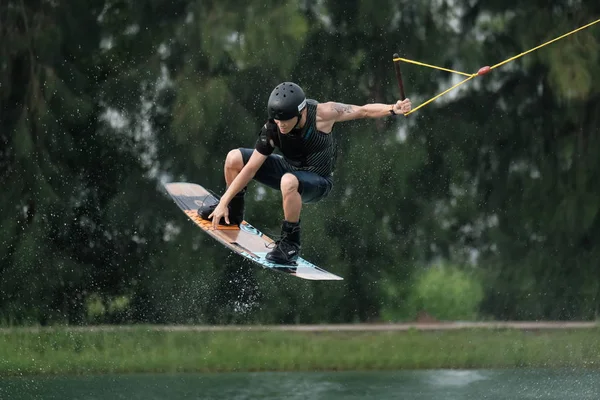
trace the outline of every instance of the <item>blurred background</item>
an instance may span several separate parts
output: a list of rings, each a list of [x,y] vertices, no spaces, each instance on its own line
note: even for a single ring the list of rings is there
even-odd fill
[[[442,320],[596,320],[600,309],[600,79],[600,25],[595,25],[476,78],[407,117],[355,121],[335,125],[340,148],[334,189],[326,201],[303,207],[303,257],[346,279],[339,282],[310,282],[267,271],[242,260],[197,229],[166,195],[161,183],[172,181],[196,182],[219,193],[224,190],[223,162],[230,148],[252,147],[266,116],[266,101],[274,85],[290,79],[303,87],[309,98],[360,105],[372,102],[393,103],[399,98],[392,55],[471,73],[486,65],[493,65],[590,22],[600,15],[599,1],[357,0],[314,0],[294,1],[94,0],[82,1],[6,0],[0,3],[0,322],[2,326],[72,324],[272,324],[412,321],[424,317]],[[415,107],[463,78],[449,73],[403,62],[402,71],[406,93]],[[280,194],[252,183],[245,218],[267,233],[277,231],[282,217]]]

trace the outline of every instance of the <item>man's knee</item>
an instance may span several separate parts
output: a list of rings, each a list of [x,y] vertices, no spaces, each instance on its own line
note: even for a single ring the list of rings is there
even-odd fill
[[[228,155],[227,155],[225,164],[225,168],[230,169],[240,170],[242,169],[244,165],[242,153],[239,149],[234,149],[230,151],[229,151]]]
[[[298,191],[299,186],[299,182],[296,176],[290,173],[286,173],[282,176],[281,181],[281,191],[283,195],[291,194]]]

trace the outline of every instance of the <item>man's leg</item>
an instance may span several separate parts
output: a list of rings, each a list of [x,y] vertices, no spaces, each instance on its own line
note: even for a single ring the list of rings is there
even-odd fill
[[[266,255],[266,260],[278,264],[294,265],[299,255],[300,249],[300,216],[302,205],[302,198],[299,189],[300,184],[298,178],[291,173],[286,173],[281,177],[280,188],[282,195],[284,218],[281,231],[281,239],[278,240],[275,248]]]
[[[290,172],[284,174],[281,179],[280,188],[282,196],[284,215],[285,221],[297,223],[300,219],[301,209],[303,203],[315,203],[327,196],[332,186],[332,181],[309,172]]]
[[[282,224],[282,235],[275,248],[266,255],[266,259],[271,262],[279,264],[294,264],[298,258],[301,248],[301,237],[300,214],[303,203],[315,203],[327,196],[332,186],[331,180],[321,177],[316,174],[308,172],[297,171],[284,174],[281,179],[280,188],[282,195],[284,214],[284,220]]]
[[[296,176],[291,173],[287,173],[282,176],[280,186],[282,195],[284,216],[285,220],[291,223],[297,223],[299,222],[302,205],[302,198],[299,191],[299,182]]]
[[[242,153],[239,149],[234,149],[229,152],[226,158],[224,168],[224,175],[227,187],[229,187],[232,182],[242,169],[244,165]],[[244,201],[244,197],[246,190],[245,187],[241,192],[237,193],[232,199],[229,205],[229,218],[232,225],[238,225],[244,220],[244,210],[245,206]],[[197,213],[204,219],[209,219],[208,217],[214,210],[218,203],[201,206]],[[225,225],[226,223],[222,218],[220,224]]]
[[[242,152],[238,149],[232,149],[228,154],[225,161],[224,170],[224,176],[227,187],[229,187],[233,181],[244,167],[244,161],[242,156]]]

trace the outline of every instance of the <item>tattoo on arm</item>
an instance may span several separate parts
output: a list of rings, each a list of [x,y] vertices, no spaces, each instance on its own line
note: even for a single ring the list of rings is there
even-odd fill
[[[349,114],[353,112],[353,109],[351,105],[349,105],[341,103],[334,103],[332,106],[333,110],[339,114],[340,115],[345,114]]]

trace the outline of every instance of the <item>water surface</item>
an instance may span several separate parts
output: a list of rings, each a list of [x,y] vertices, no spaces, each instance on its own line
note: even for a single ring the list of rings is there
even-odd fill
[[[0,399],[21,400],[45,399],[76,400],[142,399],[147,400],[170,399],[242,400],[249,399],[325,399],[329,400],[354,399],[403,399],[426,400],[482,399],[505,400],[530,399],[559,400],[600,400],[600,370],[512,370],[440,370],[381,372],[271,373],[267,372],[253,373],[122,375],[55,377],[22,377],[0,378]]]

